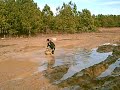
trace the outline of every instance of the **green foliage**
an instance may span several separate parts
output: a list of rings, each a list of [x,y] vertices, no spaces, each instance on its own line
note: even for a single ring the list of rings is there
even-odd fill
[[[56,17],[56,29],[60,32],[75,33],[76,31],[76,21],[75,20],[77,11],[76,10],[76,5],[71,2],[68,4],[63,3],[63,5],[60,9],[59,7],[58,14]]]
[[[17,31],[13,29],[10,29],[9,32],[10,35],[14,35],[17,34]]]
[[[83,9],[82,12],[79,12],[79,19],[78,32],[91,32],[96,30],[96,26],[94,24],[94,19],[91,15],[90,11],[86,9]]]
[[[42,25],[44,33],[46,33],[50,32],[50,29],[51,31],[54,27],[53,28],[54,24],[54,20],[53,13],[48,5],[46,4],[43,9],[42,12],[42,14],[43,26]]]
[[[1,0],[0,7],[1,8],[0,11],[0,19],[1,23],[0,21],[1,31],[2,29],[5,30],[7,29],[8,30],[8,34],[13,35],[13,34],[24,35],[28,35],[30,36],[31,34],[35,34],[39,32],[41,32],[42,21],[41,18],[42,18],[41,11],[40,11],[38,7],[37,9],[37,4],[32,1],[34,0]]]
[[[120,15],[100,15],[102,14],[95,16],[96,15],[91,15],[91,13],[89,10],[85,9],[84,9],[80,12],[81,11],[77,11],[77,7],[76,4],[71,1],[67,4],[63,3],[62,7],[59,7],[56,9],[57,13],[56,15],[53,15],[53,13],[50,8],[47,4],[45,5],[42,11],[41,12],[37,5],[33,0],[0,0],[0,36],[7,35],[16,35],[20,36],[21,35],[25,35],[29,36],[41,33],[72,33],[87,32],[91,32],[96,31],[96,27],[120,27]]]
[[[102,27],[120,27],[120,15],[106,15],[98,14],[100,15],[95,16],[95,20],[98,21],[99,25],[97,26]]]

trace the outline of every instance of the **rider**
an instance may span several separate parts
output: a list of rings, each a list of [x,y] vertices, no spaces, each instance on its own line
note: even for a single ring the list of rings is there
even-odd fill
[[[52,54],[54,54],[55,48],[55,44],[49,39],[47,39],[47,47],[48,47],[52,50]]]

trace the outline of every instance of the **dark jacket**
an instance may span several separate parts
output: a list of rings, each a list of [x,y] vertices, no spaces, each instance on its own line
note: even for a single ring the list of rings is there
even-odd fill
[[[50,47],[51,49],[55,49],[55,45],[51,40],[47,45],[47,47]]]

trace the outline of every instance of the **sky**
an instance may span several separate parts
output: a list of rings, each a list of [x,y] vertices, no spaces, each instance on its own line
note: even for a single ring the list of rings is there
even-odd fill
[[[77,5],[77,11],[82,11],[82,9],[86,9],[90,10],[91,13],[96,15],[101,14],[106,15],[111,14],[116,15],[120,15],[120,0],[34,0],[35,4],[36,2],[41,11],[44,7],[46,3],[48,5],[49,5],[54,14],[56,13],[56,8],[60,6],[60,8],[63,4],[64,1],[66,4],[71,1]]]

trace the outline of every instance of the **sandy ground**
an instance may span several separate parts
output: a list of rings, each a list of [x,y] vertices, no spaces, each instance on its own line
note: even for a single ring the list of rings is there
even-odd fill
[[[0,39],[0,90],[43,90],[58,90],[58,87],[54,86],[49,83],[49,79],[45,78],[43,75],[43,73],[38,72],[38,68],[42,61],[44,59],[48,60],[44,54],[44,51],[46,47],[46,39],[49,38],[58,38],[56,39],[58,40],[54,41],[56,45],[56,51],[55,55],[58,55],[59,53],[59,49],[62,48],[66,49],[75,48],[83,48],[88,49],[95,48],[102,44],[107,43],[120,43],[120,28],[101,28],[100,27],[99,32],[94,33],[90,33],[72,34],[67,34],[61,35],[57,34],[53,35],[43,35],[35,37],[27,38],[12,38]]]

